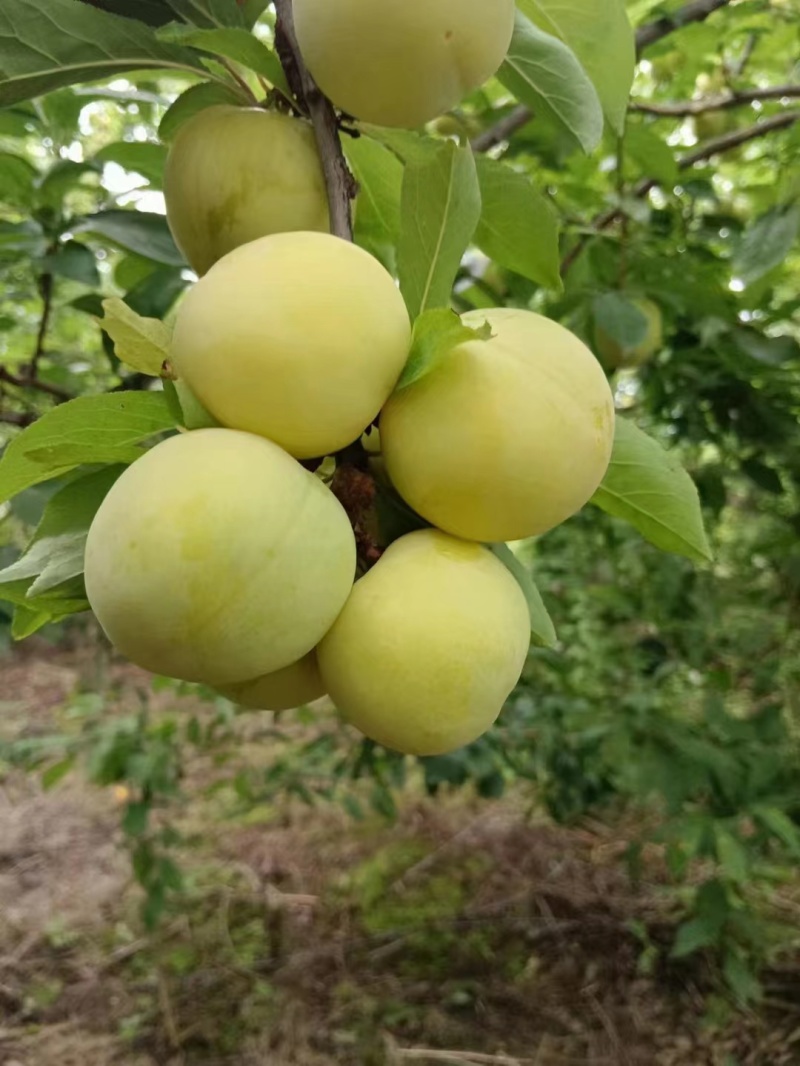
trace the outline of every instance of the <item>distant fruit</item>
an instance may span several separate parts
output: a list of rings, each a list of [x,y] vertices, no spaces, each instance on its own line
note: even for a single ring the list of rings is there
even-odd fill
[[[388,398],[405,364],[410,344],[410,325],[404,302],[394,281],[378,261],[357,246],[333,236],[313,233],[290,233],[263,238],[236,249],[213,267],[191,290],[179,308],[170,356],[176,371],[220,424],[268,437],[299,459],[331,454],[358,439]]]
[[[488,321],[493,339],[464,342],[423,378],[394,394],[381,414],[381,440],[389,477],[406,502],[433,525],[462,538],[491,542],[521,539],[546,532],[578,511],[596,491],[608,468],[614,436],[614,402],[602,367],[584,344],[561,325],[532,312],[510,309],[472,311],[461,317],[465,324],[478,328]]]
[[[320,675],[315,650],[300,660],[278,671],[247,682],[217,687],[220,693],[243,708],[251,710],[280,711],[305,705],[325,695],[325,687]]]
[[[646,298],[634,298],[629,301],[641,311],[647,321],[646,332],[642,340],[634,346],[626,348],[599,327],[595,330],[595,346],[604,365],[610,369],[641,366],[649,360],[663,345],[663,322],[660,308],[652,301]]]
[[[484,546],[458,540],[437,530],[422,530],[407,535],[393,543],[375,566],[355,586],[347,604],[318,649],[320,669],[327,690],[346,720],[377,743],[413,755],[445,754],[475,740],[492,725],[522,673],[530,641],[530,619],[527,604],[519,585],[499,560]]]
[[[201,275],[227,253],[245,243],[270,234],[302,230],[329,232],[329,221],[325,181],[311,126],[305,121],[264,109],[217,105],[199,112],[182,126],[171,144],[164,179],[167,220],[176,242],[194,270]]]
[[[355,542],[344,508],[323,484],[274,444],[252,435],[221,429],[205,429],[175,436],[155,446],[121,475],[105,499],[92,523],[86,548],[85,577],[88,600],[114,647],[135,663],[155,673],[218,686],[286,668],[310,652],[335,620],[349,593],[355,573]]]
[[[360,120],[387,126],[415,128],[455,107],[469,92],[483,84],[498,70],[508,51],[514,27],[515,0],[307,0],[294,0],[295,25],[302,54],[317,83],[336,106]]]

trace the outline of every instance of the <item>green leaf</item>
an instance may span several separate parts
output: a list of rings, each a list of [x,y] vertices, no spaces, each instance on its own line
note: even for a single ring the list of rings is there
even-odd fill
[[[686,957],[704,948],[718,945],[720,938],[720,930],[715,922],[707,916],[703,915],[692,919],[684,923],[679,927],[670,955],[677,959]]]
[[[108,144],[98,151],[93,158],[96,163],[114,163],[125,169],[139,174],[151,184],[159,188],[163,187],[163,177],[167,151],[162,145],[143,142],[128,142],[122,141]]]
[[[751,224],[745,232],[733,261],[733,273],[749,284],[757,280],[784,261],[795,243],[800,232],[800,203],[790,207],[781,207],[771,210]]]
[[[90,162],[76,162],[69,160],[59,160],[49,170],[42,179],[38,190],[37,199],[42,204],[56,209],[60,208],[66,195],[82,185],[85,178],[89,175],[99,176],[100,169],[97,164]]]
[[[34,185],[39,175],[35,167],[24,157],[5,152],[0,152],[0,201],[18,206],[26,207],[32,202]]]
[[[592,308],[595,325],[625,351],[634,348],[644,340],[648,331],[648,320],[643,311],[630,300],[615,292],[609,292],[598,297],[593,301]]]
[[[603,4],[595,0],[518,0],[518,5],[531,20],[542,29],[563,41],[575,54],[594,85],[610,126],[620,136],[624,130],[628,99],[633,81],[636,59],[635,37],[627,15],[625,0],[604,0]]]
[[[0,220],[0,258],[15,258],[18,254],[35,258],[44,254],[47,244],[41,226],[33,220],[27,220],[17,223]]]
[[[715,829],[715,842],[717,858],[723,874],[729,880],[742,885],[748,881],[750,874],[750,865],[748,853],[740,840],[731,831],[718,824]]]
[[[776,808],[766,807],[756,807],[753,811],[753,815],[756,821],[771,834],[779,839],[789,850],[793,855],[800,855],[800,829],[784,812]]]
[[[636,163],[644,176],[654,178],[666,188],[671,188],[677,182],[679,175],[678,163],[672,150],[651,128],[642,124],[630,124],[625,132],[624,143],[624,150]]]
[[[498,74],[498,78],[520,101],[536,111],[542,111],[559,121],[574,135],[585,152],[592,152],[599,145],[603,131],[603,113],[601,103],[594,86],[571,50],[555,36],[544,32],[517,11],[514,34],[508,54]]]
[[[165,382],[165,389],[168,384],[175,389],[175,397],[179,406],[181,423],[188,430],[217,427],[221,425],[202,404],[186,384],[182,380]]]
[[[488,322],[480,329],[474,329],[465,325],[454,311],[443,308],[423,312],[414,323],[411,350],[406,365],[397,385],[397,390],[405,388],[421,379],[429,373],[458,346],[468,341],[484,341],[490,339],[492,335]]]
[[[53,274],[75,281],[93,288],[100,287],[100,278],[95,257],[91,249],[76,241],[68,241],[59,247],[55,253],[42,260],[42,268]]]
[[[62,86],[118,76],[123,72],[144,69],[179,70],[208,75],[199,56],[188,49],[159,42],[152,31],[143,24],[88,7],[77,0],[48,0],[45,5],[38,0],[4,0],[0,12],[0,107],[42,95]]]
[[[194,25],[201,27],[240,27],[245,25],[245,18],[243,13],[235,0],[166,0],[174,12]]]
[[[100,322],[101,327],[112,339],[116,356],[119,360],[135,370],[156,377],[160,376],[168,356],[172,333],[171,329],[158,319],[141,317],[119,298],[110,298],[103,301],[104,318]]]
[[[557,642],[557,633],[531,572],[516,556],[506,544],[492,544],[491,550],[516,579],[526,597],[530,615],[532,640],[535,645],[545,647],[554,647]]]
[[[133,287],[125,296],[125,303],[136,313],[147,318],[163,318],[186,287],[188,283],[180,270],[172,267],[162,267],[150,274]]]
[[[753,968],[741,954],[735,950],[731,950],[726,953],[723,963],[723,974],[728,985],[738,1000],[745,1005],[760,999],[763,993],[763,988]]]
[[[203,82],[192,86],[176,99],[163,116],[158,131],[159,138],[166,143],[173,139],[181,125],[195,114],[211,106],[222,104],[245,106],[250,102],[241,91],[218,83]]]
[[[102,237],[123,248],[171,266],[186,266],[185,260],[177,248],[169,230],[165,216],[158,214],[132,210],[112,209],[77,219],[71,226],[72,233],[86,233]]]
[[[362,136],[358,138],[346,138],[344,146],[348,162],[359,184],[359,191],[355,207],[355,225],[357,241],[362,236],[393,244],[397,243],[400,231],[401,212],[400,208],[403,179],[403,165],[391,151],[370,136]]]
[[[449,306],[452,287],[463,255],[471,240],[480,217],[481,203],[475,162],[471,150],[449,142],[440,146],[424,161],[409,161],[406,165],[402,188],[400,233],[398,245],[398,275],[402,292],[412,320],[427,309]]]
[[[247,30],[243,28],[216,29],[196,30],[182,36],[183,42],[210,53],[233,61],[262,76],[273,86],[279,89],[291,100],[291,95],[282,66],[276,54]]]
[[[51,409],[9,443],[0,459],[0,504],[28,487],[59,476],[85,463],[130,463],[141,455],[140,443],[176,426],[163,393],[143,392],[139,393],[119,393],[82,397]]]
[[[609,469],[603,482],[591,502],[608,513],[629,522],[648,540],[662,550],[685,556],[694,561],[710,561],[712,557],[704,527],[698,492],[693,482],[677,459],[630,421],[617,416],[613,454]]]
[[[47,768],[42,775],[41,780],[42,787],[46,792],[53,788],[70,773],[75,764],[76,760],[75,755],[70,755]]]
[[[476,160],[482,203],[481,217],[475,235],[475,242],[484,253],[502,266],[548,288],[561,291],[558,218],[545,198],[526,175],[490,158],[482,157]]]

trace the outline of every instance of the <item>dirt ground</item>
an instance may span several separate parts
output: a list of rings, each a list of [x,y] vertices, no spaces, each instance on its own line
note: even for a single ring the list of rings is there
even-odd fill
[[[800,1063],[800,968],[790,962],[767,977],[767,1003],[759,1013],[733,1014],[717,994],[705,966],[659,962],[656,949],[672,921],[661,886],[657,856],[648,863],[646,880],[633,887],[621,859],[629,841],[622,829],[593,823],[565,830],[527,816],[521,800],[479,801],[463,795],[427,800],[410,788],[394,825],[373,817],[357,822],[335,805],[311,807],[293,800],[235,817],[206,785],[210,764],[199,757],[184,781],[179,816],[200,838],[181,858],[188,872],[185,894],[153,934],[146,934],[138,918],[139,895],[119,828],[120,789],[91,787],[77,771],[46,792],[36,776],[0,766],[0,1066],[326,1066],[397,1066],[407,1063],[497,1066],[778,1066]],[[40,736],[63,727],[71,695],[96,682],[96,653],[33,643],[0,660],[0,742]],[[150,687],[149,679],[130,668],[114,667],[119,686],[105,710],[110,716]],[[242,759],[250,758],[251,717],[242,723]],[[161,693],[150,698],[167,709],[177,698]],[[644,928],[653,950],[642,956]],[[184,696],[187,710],[204,712]]]

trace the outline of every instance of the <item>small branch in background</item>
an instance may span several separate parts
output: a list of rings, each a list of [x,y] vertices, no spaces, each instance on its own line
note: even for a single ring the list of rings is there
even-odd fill
[[[49,395],[61,403],[73,398],[71,394],[59,387],[43,381],[36,377],[30,375],[30,371],[33,367],[33,363],[27,368],[24,376],[15,375],[4,367],[0,365],[0,381],[21,389],[33,389]]]
[[[690,23],[705,21],[709,16],[719,9],[728,5],[732,0],[694,0],[670,15],[662,17],[640,28],[637,32],[636,37],[637,53]]]
[[[15,412],[4,412],[0,411],[0,423],[16,426],[24,428],[31,424],[36,420],[36,416],[32,413],[28,413],[24,414]]]
[[[44,354],[44,346],[51,316],[54,290],[54,279],[52,273],[45,271],[39,279],[39,290],[43,302],[42,311],[35,347],[26,375],[32,382],[36,379],[40,360]],[[50,248],[48,254],[53,254],[56,248]]]
[[[756,33],[751,33],[748,37],[741,56],[738,61],[732,64],[723,64],[726,82],[733,92],[735,81],[741,78],[752,56],[759,38]]]
[[[632,111],[666,117],[688,117],[715,111],[727,110],[746,105],[756,101],[762,101],[800,98],[800,84],[795,83],[784,85],[733,92],[723,95],[682,102],[646,103],[633,101],[630,106]]]
[[[792,111],[777,115],[749,127],[722,136],[709,141],[683,156],[678,162],[679,169],[684,170],[752,141],[763,137],[772,132],[789,127],[800,120],[800,111]],[[598,216],[593,222],[592,233],[584,235],[568,253],[560,265],[562,275],[568,271],[593,238],[608,228],[615,222],[625,216],[624,208],[617,206]],[[661,183],[654,179],[647,179],[638,184],[634,193],[636,198],[642,199]]]
[[[668,17],[661,18],[638,29],[635,36],[637,56],[645,48],[690,23],[703,21],[718,9],[727,5],[732,0],[694,0]],[[507,140],[533,117],[529,108],[521,104],[509,115],[477,136],[472,142],[473,150],[477,152],[485,151]]]
[[[485,152],[509,139],[512,135],[532,120],[534,116],[531,110],[524,105],[517,105],[506,117],[476,136],[471,142],[471,146],[474,152],[479,153]]]
[[[239,74],[234,63],[223,57],[217,57],[219,62],[223,65],[242,90],[246,97],[252,102],[253,106],[257,105],[257,100],[245,79]]]
[[[305,103],[312,122],[325,175],[332,233],[351,242],[353,238],[351,203],[357,193],[357,185],[347,165],[341,145],[336,113],[331,103],[319,89],[303,63],[294,28],[292,0],[275,0],[277,19],[275,34],[276,48],[291,88],[301,103]]]

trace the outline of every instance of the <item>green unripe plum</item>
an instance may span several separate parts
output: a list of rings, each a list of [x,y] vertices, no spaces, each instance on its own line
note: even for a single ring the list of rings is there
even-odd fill
[[[316,653],[312,651],[301,660],[275,672],[248,682],[218,687],[218,692],[241,707],[250,710],[279,711],[291,709],[310,703],[327,694],[319,670]]]
[[[318,648],[320,671],[328,692],[347,721],[376,742],[400,752],[421,756],[447,753],[475,740],[493,724],[522,673],[530,641],[530,619],[527,604],[519,585],[500,561],[484,546],[456,539],[437,530],[418,530],[392,543],[378,563],[357,582],[343,611]]]
[[[578,338],[555,322],[529,311],[510,309],[470,311],[461,320],[474,329],[488,322],[493,335],[489,341],[469,341],[459,346],[425,376],[393,395],[381,414],[381,440],[389,477],[406,502],[428,521],[455,536],[486,542],[517,540],[543,533],[564,521],[587,503],[606,474],[614,438],[614,402],[606,377],[596,358]]]
[[[344,509],[324,485],[277,446],[259,437],[224,429],[204,429],[171,437],[157,445],[123,473],[106,497],[91,526],[86,549],[85,574],[87,596],[100,623],[113,645],[133,662],[154,673],[217,685],[258,677],[289,666],[311,651],[334,622],[350,591],[355,574],[355,540]]]
[[[514,27],[515,0],[307,0],[294,0],[295,25],[301,52],[318,85],[337,107],[361,120],[386,126],[416,128],[456,106],[469,92],[483,84],[498,70],[508,51]]]
[[[182,125],[170,147],[164,178],[164,192],[169,226],[177,244],[194,270],[201,275],[228,252],[250,241],[271,234],[297,230],[329,232],[329,218],[325,182],[312,128],[305,121],[262,109],[217,105],[199,112]]]
[[[335,452],[358,439],[388,398],[405,364],[410,345],[410,326],[405,304],[391,276],[378,261],[357,246],[333,236],[314,233],[288,233],[262,238],[236,249],[215,265],[190,291],[179,308],[172,341],[171,360],[176,371],[215,418],[225,426],[258,434],[273,440],[297,458],[314,458]]]
[[[660,308],[651,300],[644,298],[635,298],[629,301],[643,313],[647,321],[647,328],[644,338],[636,345],[626,348],[598,326],[595,331],[595,346],[604,365],[610,369],[618,369],[628,367],[636,367],[644,365],[663,345],[663,322]]]

